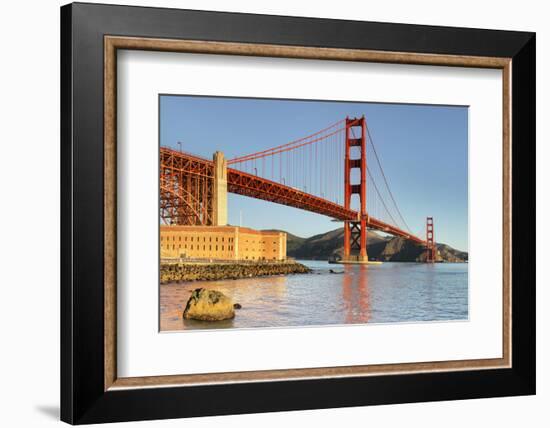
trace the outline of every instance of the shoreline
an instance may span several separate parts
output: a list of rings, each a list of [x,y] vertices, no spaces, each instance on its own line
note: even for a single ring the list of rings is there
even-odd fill
[[[276,263],[264,262],[248,263],[233,262],[230,261],[222,263],[193,262],[171,263],[160,264],[160,283],[164,284],[172,282],[185,282],[208,281],[238,279],[253,278],[267,276],[310,273],[313,270],[302,264],[294,261],[290,262]]]

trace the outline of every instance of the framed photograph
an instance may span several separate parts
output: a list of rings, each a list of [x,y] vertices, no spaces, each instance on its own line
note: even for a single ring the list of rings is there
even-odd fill
[[[61,420],[75,424],[535,394],[535,37],[534,33],[75,3],[61,8],[61,151],[62,157]]]

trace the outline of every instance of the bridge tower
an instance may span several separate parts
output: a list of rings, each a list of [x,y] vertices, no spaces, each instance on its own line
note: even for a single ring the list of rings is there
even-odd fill
[[[367,227],[368,219],[366,199],[367,192],[367,183],[366,179],[367,169],[366,142],[366,121],[364,115],[360,118],[346,118],[345,141],[344,189],[344,205],[346,209],[351,209],[351,196],[358,193],[360,201],[360,207],[358,219],[355,221],[344,221],[344,261],[368,262],[367,247]],[[360,183],[352,183],[352,170],[359,169]],[[351,254],[353,250],[360,250],[357,256]],[[351,150],[356,147],[360,150],[355,150]]]
[[[434,226],[433,217],[427,217],[426,226],[426,263],[434,263],[436,258],[436,247],[434,237]]]

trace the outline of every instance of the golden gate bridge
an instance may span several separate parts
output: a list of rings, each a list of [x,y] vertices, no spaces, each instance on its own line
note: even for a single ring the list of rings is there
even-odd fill
[[[160,219],[167,225],[225,225],[228,216],[221,207],[226,201],[226,192],[232,193],[293,207],[326,216],[344,223],[344,261],[368,262],[367,249],[367,230],[372,229],[403,238],[425,247],[427,262],[434,262],[436,255],[433,217],[426,217],[426,236],[422,238],[412,233],[400,210],[392,192],[364,116],[359,118],[345,118],[319,131],[296,140],[260,151],[226,160],[222,152],[216,152],[212,160],[186,152],[164,147],[160,148]],[[375,179],[374,169],[378,172],[378,180]]]

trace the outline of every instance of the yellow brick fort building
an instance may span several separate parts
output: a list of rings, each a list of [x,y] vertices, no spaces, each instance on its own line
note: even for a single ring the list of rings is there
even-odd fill
[[[274,231],[259,231],[244,227],[228,226],[170,226],[160,225],[160,248],[161,258],[179,258],[229,260],[268,261],[282,261],[286,259],[286,233]]]

